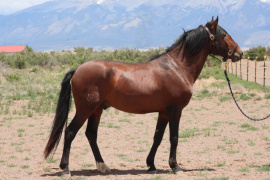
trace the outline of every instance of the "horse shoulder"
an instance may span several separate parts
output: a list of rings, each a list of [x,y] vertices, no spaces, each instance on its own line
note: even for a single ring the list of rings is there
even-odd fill
[[[186,106],[190,100],[192,96],[193,92],[193,85],[188,78],[186,73],[185,70],[175,65],[169,61],[168,60],[158,62],[159,68],[161,68],[157,70],[157,73],[159,73],[159,80],[161,85],[163,89],[165,89],[166,93],[170,100],[171,101],[175,103],[180,103]]]

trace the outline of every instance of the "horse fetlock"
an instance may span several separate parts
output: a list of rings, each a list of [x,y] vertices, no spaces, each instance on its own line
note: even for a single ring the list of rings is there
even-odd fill
[[[174,169],[177,165],[178,167],[177,162],[175,158],[170,158],[169,160],[169,164],[172,169]]]
[[[148,157],[147,156],[146,163],[148,167],[149,167],[154,164],[154,160],[152,158]]]
[[[68,170],[68,166],[67,163],[62,163],[58,166],[63,170]]]
[[[96,164],[97,168],[97,170],[103,173],[110,172],[111,172],[111,170],[105,163],[101,162],[97,162]]]

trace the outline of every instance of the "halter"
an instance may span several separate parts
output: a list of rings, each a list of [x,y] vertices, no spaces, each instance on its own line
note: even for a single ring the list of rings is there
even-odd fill
[[[228,50],[227,55],[224,57],[223,58],[224,63],[229,57],[233,55],[238,45],[237,42],[233,47],[233,48]],[[216,38],[214,34],[212,34],[208,28],[209,27],[204,26],[204,27],[207,31],[209,35],[209,38],[213,41],[213,45],[216,40]]]

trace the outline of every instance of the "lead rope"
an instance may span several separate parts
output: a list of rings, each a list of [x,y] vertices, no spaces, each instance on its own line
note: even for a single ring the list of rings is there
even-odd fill
[[[233,99],[236,105],[242,114],[249,119],[253,121],[261,121],[266,119],[270,117],[270,114],[266,116],[265,117],[260,119],[254,118],[253,118],[249,116],[245,113],[243,111],[237,102],[234,96],[234,92],[233,94],[230,83],[230,80],[227,74],[227,72],[228,71],[224,70],[224,74],[228,83],[229,88]],[[212,55],[209,55],[212,57],[221,61],[222,62],[220,59]]]

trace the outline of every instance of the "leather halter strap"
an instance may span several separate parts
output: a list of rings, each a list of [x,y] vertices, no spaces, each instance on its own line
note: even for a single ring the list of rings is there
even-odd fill
[[[237,42],[232,49],[228,51],[228,55],[231,56],[235,51],[238,45]]]
[[[237,42],[233,47],[233,48],[228,50],[227,54],[228,55],[224,57],[223,60],[224,61],[226,61],[229,57],[233,55],[238,45]],[[216,39],[215,35],[211,33],[209,29],[207,28],[209,27],[204,26],[204,27],[208,33],[209,34],[209,38],[213,41],[213,44]]]
[[[208,28],[209,27],[204,26],[208,33],[211,40],[214,41],[215,39],[215,35],[212,34]]]

